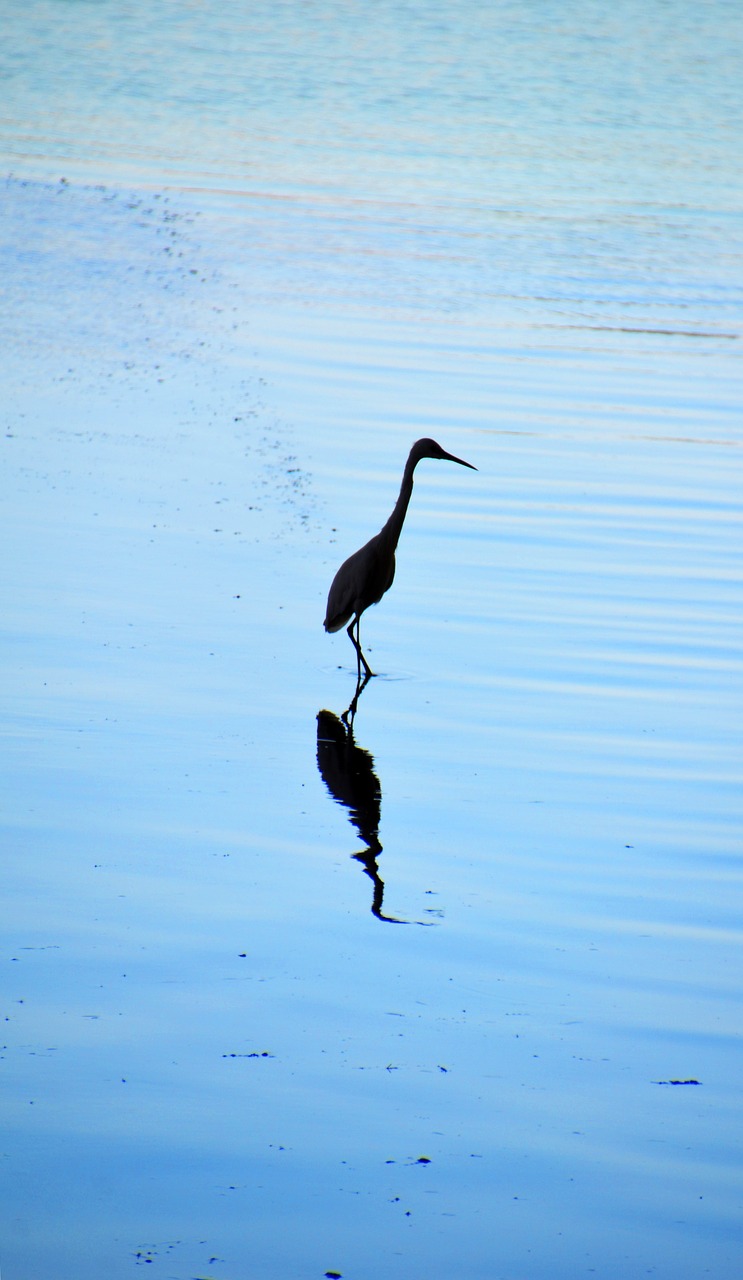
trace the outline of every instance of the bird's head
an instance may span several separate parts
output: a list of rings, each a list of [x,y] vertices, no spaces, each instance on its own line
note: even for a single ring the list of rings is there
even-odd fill
[[[411,451],[411,462],[414,458],[413,466],[422,459],[426,458],[451,461],[472,469],[477,470],[473,465],[447,452],[434,440],[430,438],[422,438],[415,443]]]

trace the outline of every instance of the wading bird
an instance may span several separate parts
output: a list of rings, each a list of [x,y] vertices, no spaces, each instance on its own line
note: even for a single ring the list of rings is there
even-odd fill
[[[370,605],[377,604],[393,583],[395,572],[395,552],[413,489],[413,474],[418,463],[423,459],[447,460],[477,470],[474,466],[447,452],[431,438],[424,438],[416,442],[412,447],[405,466],[399,495],[392,514],[380,532],[344,562],[336,574],[330,589],[324,626],[328,633],[337,632],[350,621],[347,632],[356,650],[357,658],[357,672],[360,680],[362,662],[367,680],[373,675],[360,644],[360,617]]]

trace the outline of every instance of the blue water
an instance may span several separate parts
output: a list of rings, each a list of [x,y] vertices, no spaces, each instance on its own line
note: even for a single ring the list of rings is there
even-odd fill
[[[378,3],[374,7],[327,4],[189,5],[167,1],[161,4],[27,5],[4,14],[4,85],[0,145],[7,168],[27,173],[228,191],[241,198],[234,216],[255,207],[270,248],[274,221],[255,197],[271,197],[292,228],[287,244],[281,219],[270,271],[289,267],[296,248],[307,279],[299,294],[381,298],[384,304],[476,318],[513,312],[563,324],[735,332],[740,315],[741,192],[740,77],[743,17],[736,3],[646,5],[625,0],[610,10],[598,2],[472,5]]]
[[[517,1280],[735,1277],[741,1270],[741,659],[742,9],[735,3],[318,4],[49,3],[4,6],[0,47],[0,208],[4,669],[2,1159],[0,1264],[6,1276],[125,1277],[139,1267],[164,1277],[475,1277]],[[410,443],[425,433],[479,469],[420,464],[391,592],[361,625],[374,670],[349,735],[339,718],[354,694],[354,655],[346,637],[322,633],[326,592],[338,564],[387,519]]]

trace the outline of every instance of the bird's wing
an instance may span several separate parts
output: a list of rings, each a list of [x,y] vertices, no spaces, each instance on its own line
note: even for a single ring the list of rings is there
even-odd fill
[[[394,579],[395,565],[394,555],[380,534],[376,536],[346,560],[338,570],[330,589],[324,626],[327,632],[338,631],[354,617],[361,614],[371,605],[377,603],[388,589]]]

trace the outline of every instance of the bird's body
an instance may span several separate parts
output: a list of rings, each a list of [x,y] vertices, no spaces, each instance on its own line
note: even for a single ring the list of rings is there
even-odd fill
[[[338,631],[353,618],[360,615],[370,606],[377,603],[391,586],[394,579],[396,543],[385,537],[384,529],[344,562],[335,577],[328,600],[328,607],[324,625],[327,632],[332,633]]]
[[[356,650],[359,678],[362,661],[368,678],[373,674],[362,651],[359,636],[360,617],[368,607],[377,603],[391,586],[395,576],[395,553],[413,489],[413,474],[419,461],[425,458],[448,460],[473,469],[472,465],[446,452],[433,440],[427,438],[417,441],[412,447],[405,466],[399,495],[392,513],[380,532],[372,538],[341,565],[330,588],[324,625],[326,632],[336,632],[349,623],[347,630]]]

